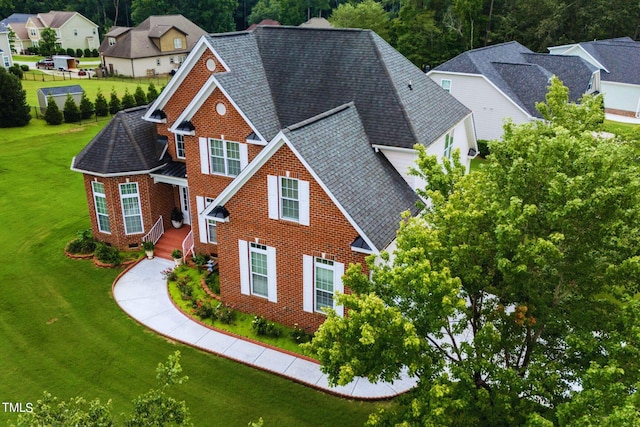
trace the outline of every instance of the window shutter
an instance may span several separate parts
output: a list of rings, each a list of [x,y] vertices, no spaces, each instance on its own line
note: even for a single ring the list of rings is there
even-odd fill
[[[299,180],[298,183],[299,207],[299,223],[306,226],[310,225],[310,206],[309,185],[308,181]]]
[[[267,177],[268,185],[268,217],[271,219],[279,219],[279,204],[278,177],[276,176],[270,175]]]
[[[313,275],[314,269],[313,256],[303,255],[303,311],[313,313],[313,296],[314,290]]]
[[[248,242],[243,240],[238,240],[239,248],[239,261],[240,279],[241,293],[245,295],[250,295],[249,264],[249,259]]]
[[[276,251],[275,247],[267,247],[267,261],[268,283],[268,300],[271,302],[277,303],[277,280]]]
[[[206,219],[202,213],[205,207],[205,202],[204,197],[200,196],[196,196],[196,204],[198,219],[199,242],[204,243],[208,243],[208,237]]]
[[[201,137],[199,139],[199,148],[200,154],[201,172],[204,174],[210,174],[209,163],[209,151],[208,142],[207,138]]]
[[[240,167],[242,171],[248,164],[248,144],[243,143],[239,143]]]
[[[334,262],[334,296],[336,292],[344,293],[344,286],[342,282],[342,277],[344,274],[344,263]],[[344,317],[344,306],[340,305],[335,305],[334,303],[335,310],[339,317]]]

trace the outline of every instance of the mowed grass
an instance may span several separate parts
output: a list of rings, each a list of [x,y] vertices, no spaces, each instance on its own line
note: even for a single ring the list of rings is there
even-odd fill
[[[110,295],[111,286],[120,270],[98,269],[89,261],[74,261],[63,256],[63,247],[78,231],[90,227],[81,175],[69,170],[71,160],[106,122],[84,126],[66,125],[50,127],[35,118],[26,128],[0,129],[0,224],[0,252],[4,257],[0,265],[0,402],[36,402],[45,390],[62,399],[80,395],[88,399],[112,400],[113,413],[130,412],[132,399],[155,385],[155,367],[178,348],[182,353],[182,366],[190,381],[173,389],[171,394],[186,401],[191,410],[194,424],[198,426],[246,426],[249,421],[263,417],[267,426],[337,426],[362,425],[368,414],[393,403],[356,402],[329,395],[276,376],[166,340],[136,323],[120,310]],[[17,416],[0,410],[0,426]]]

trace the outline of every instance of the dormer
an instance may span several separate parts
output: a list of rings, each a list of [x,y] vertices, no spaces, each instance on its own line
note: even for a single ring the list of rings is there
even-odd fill
[[[150,29],[148,34],[150,39],[161,52],[182,51],[187,49],[187,34],[180,29],[172,25],[157,25]]]

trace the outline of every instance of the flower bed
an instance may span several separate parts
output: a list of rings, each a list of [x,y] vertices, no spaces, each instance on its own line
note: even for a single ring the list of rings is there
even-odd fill
[[[300,348],[299,344],[310,340],[312,336],[299,328],[290,328],[267,320],[263,317],[241,312],[221,302],[213,292],[205,289],[206,285],[204,279],[206,275],[215,273],[199,272],[195,269],[183,265],[173,270],[164,271],[168,282],[169,294],[174,303],[182,312],[207,326],[253,340],[297,354],[309,356]]]

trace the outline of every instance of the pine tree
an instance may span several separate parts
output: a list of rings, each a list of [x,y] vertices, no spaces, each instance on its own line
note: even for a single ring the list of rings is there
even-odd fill
[[[21,81],[15,76],[7,71],[4,67],[0,67],[0,128],[13,127],[21,127],[27,125],[31,119],[30,112],[30,108],[26,101],[26,92],[22,87]]]
[[[80,114],[82,119],[87,119],[91,118],[94,112],[94,104],[90,101],[85,92],[83,92],[82,95],[80,105]]]
[[[63,121],[63,114],[60,110],[57,104],[54,100],[52,96],[49,96],[47,100],[47,105],[44,116],[45,121],[50,125],[60,125]]]
[[[72,96],[68,92],[64,107],[63,113],[64,117],[64,121],[67,123],[75,123],[80,121],[80,112],[78,106]]]
[[[147,103],[147,97],[144,91],[141,87],[142,86],[138,85],[133,95],[135,100],[136,105],[139,106],[146,105]]]
[[[109,111],[109,105],[106,99],[102,93],[100,89],[98,89],[98,92],[96,96],[95,103],[95,112],[97,117],[104,117],[108,115]]]
[[[113,88],[110,96],[109,107],[109,113],[113,115],[115,115],[121,108],[121,102],[116,92],[115,93],[115,88]]]
[[[136,101],[134,97],[128,90],[129,89],[125,89],[125,93],[122,99],[122,108],[125,109],[131,108],[136,106]]]
[[[148,87],[147,96],[147,102],[150,104],[154,102],[157,98],[159,94],[153,82],[150,82]]]

